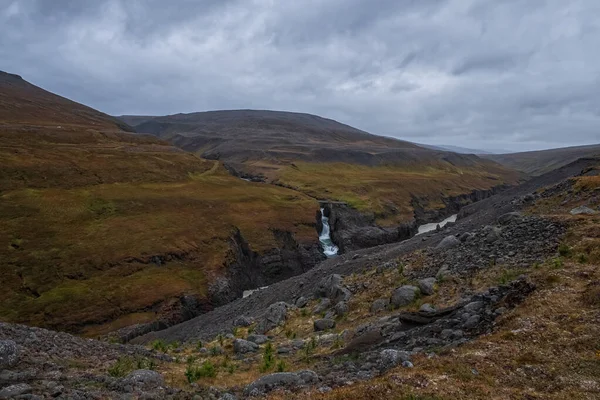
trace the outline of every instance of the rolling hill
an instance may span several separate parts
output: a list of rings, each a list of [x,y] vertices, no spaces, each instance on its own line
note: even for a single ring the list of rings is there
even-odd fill
[[[493,162],[474,156],[423,148],[413,143],[371,134],[330,119],[308,114],[258,110],[232,110],[203,112],[165,116],[120,116],[121,120],[133,126],[137,132],[151,134],[169,141],[179,147],[205,158],[222,160],[230,170],[243,177],[251,177],[292,188],[315,198],[342,201],[365,213],[374,213],[378,224],[393,225],[413,219],[415,212],[414,204],[415,200],[426,208],[445,208],[443,198],[462,195],[475,190],[487,190],[505,184],[512,184],[520,180],[520,175]]]
[[[495,161],[505,166],[525,173],[532,176],[538,176],[559,168],[583,157],[590,157],[600,155],[600,144],[596,145],[576,146],[546,150],[504,154],[487,154],[481,155],[481,157]]]

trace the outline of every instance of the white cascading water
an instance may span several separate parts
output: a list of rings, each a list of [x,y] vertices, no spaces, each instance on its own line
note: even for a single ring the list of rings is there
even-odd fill
[[[339,250],[337,246],[332,242],[330,235],[330,228],[328,220],[328,217],[325,216],[324,208],[321,208],[321,213],[322,231],[319,237],[319,240],[323,249],[324,254],[328,257],[332,257],[337,255]]]

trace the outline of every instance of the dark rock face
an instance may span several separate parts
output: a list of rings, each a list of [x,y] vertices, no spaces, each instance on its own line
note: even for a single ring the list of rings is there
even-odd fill
[[[271,285],[273,283],[301,274],[314,267],[317,263],[326,259],[317,243],[307,246],[300,245],[289,232],[277,231],[274,234],[279,245],[277,249],[272,250],[264,254],[259,254],[251,250],[248,244],[238,230],[231,239],[232,261],[228,267],[227,284],[213,290],[211,294],[212,301],[215,306],[221,305],[240,297],[243,291]]]
[[[339,248],[341,253],[400,241],[408,239],[416,234],[418,227],[415,221],[409,223],[405,223],[393,228],[383,228],[376,225],[374,214],[363,214],[352,208],[344,204],[338,203],[327,203],[324,208],[326,217],[328,214],[332,240]]]

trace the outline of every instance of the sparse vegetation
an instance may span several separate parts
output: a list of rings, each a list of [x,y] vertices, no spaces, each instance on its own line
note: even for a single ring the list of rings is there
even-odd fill
[[[214,378],[217,374],[215,366],[211,362],[207,360],[199,366],[188,364],[185,371],[185,376],[190,384],[191,383],[195,382],[201,378]]]
[[[135,370],[143,369],[152,370],[156,369],[157,365],[155,361],[147,358],[121,357],[113,364],[108,368],[108,374],[113,377],[123,377]]]

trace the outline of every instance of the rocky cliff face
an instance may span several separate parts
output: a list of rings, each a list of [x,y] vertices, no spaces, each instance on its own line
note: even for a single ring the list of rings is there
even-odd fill
[[[274,283],[303,273],[312,268],[318,263],[326,258],[323,254],[317,241],[309,244],[299,244],[290,232],[278,231],[273,232],[279,246],[263,254],[259,254],[251,249],[239,230],[234,233],[231,239],[231,261],[228,265],[226,276],[217,281],[210,289],[211,302],[215,305],[222,305],[242,296],[243,291],[270,285]]]
[[[386,228],[376,226],[374,214],[363,214],[343,203],[328,202],[322,204],[326,216],[328,216],[331,229],[331,236],[333,241],[339,248],[341,253],[372,247],[379,245],[401,241],[412,237],[417,231],[417,225],[415,220],[402,224],[396,227]],[[320,219],[320,212],[317,217]]]

